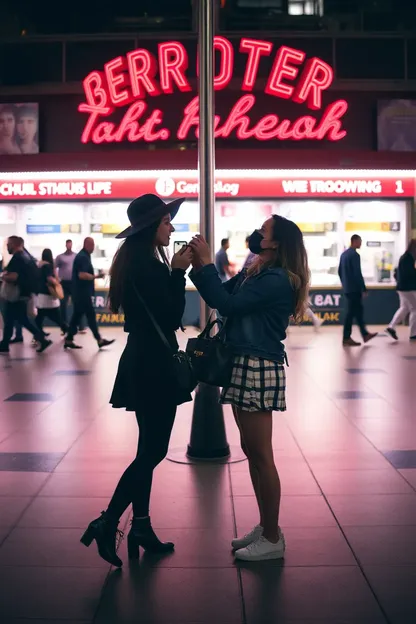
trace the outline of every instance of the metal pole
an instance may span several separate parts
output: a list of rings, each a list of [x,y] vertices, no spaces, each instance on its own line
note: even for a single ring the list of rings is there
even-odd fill
[[[214,74],[214,55],[213,48],[214,26],[214,6],[215,0],[199,0],[198,21],[199,43],[198,49],[199,67],[199,168],[200,231],[213,252],[215,242],[214,227],[214,212],[215,198],[214,187],[215,165],[214,112],[214,90],[213,86]],[[201,297],[200,312],[200,325],[202,329],[206,324],[210,313],[209,309]]]
[[[210,246],[212,253],[215,245],[214,228],[215,198],[214,187],[215,165],[214,110],[214,52],[213,48],[215,0],[199,0],[198,26],[199,90],[199,191],[200,213],[200,231]],[[240,449],[231,452],[226,436],[223,411],[219,399],[219,388],[200,383],[196,389],[190,439],[185,457],[183,451],[174,449],[168,453],[168,459],[180,463],[192,463],[206,461],[226,463],[227,462],[242,461],[246,458]],[[201,298],[200,315],[200,327],[205,327],[210,311]]]

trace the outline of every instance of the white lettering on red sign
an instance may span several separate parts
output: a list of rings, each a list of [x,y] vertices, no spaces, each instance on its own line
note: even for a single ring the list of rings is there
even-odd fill
[[[112,195],[112,181],[91,181],[87,182],[81,181],[74,182],[64,181],[62,182],[48,181],[36,183],[28,182],[17,182],[9,183],[7,182],[0,184],[0,196],[17,198],[22,197],[62,197],[83,196],[87,195],[92,196]]]
[[[180,180],[176,182],[171,177],[163,177],[157,179],[155,183],[155,192],[164,197],[168,197],[173,195],[176,193],[180,195],[193,195],[198,196],[199,190],[199,183],[194,181]],[[240,184],[232,182],[232,183],[225,182],[221,180],[217,180],[214,185],[214,190],[216,194],[229,195],[234,197],[239,194]]]
[[[282,180],[282,185],[284,193],[289,194],[318,194],[363,195],[380,195],[383,191],[381,180],[367,180],[363,179],[357,180],[340,179],[334,180],[308,180],[294,179],[292,180]]]

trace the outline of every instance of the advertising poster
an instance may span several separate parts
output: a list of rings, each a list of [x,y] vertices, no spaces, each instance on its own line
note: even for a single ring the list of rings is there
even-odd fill
[[[377,127],[378,151],[416,151],[416,100],[393,99],[395,100],[379,100],[378,104]]]
[[[35,154],[39,153],[39,108],[37,103],[6,103],[0,105],[0,155]]]

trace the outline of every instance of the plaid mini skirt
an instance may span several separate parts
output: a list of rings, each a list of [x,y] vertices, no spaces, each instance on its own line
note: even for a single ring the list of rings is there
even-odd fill
[[[222,404],[230,404],[248,412],[265,411],[286,411],[285,393],[286,387],[286,375],[283,363],[270,361],[259,357],[243,356],[237,356],[234,360],[233,368],[230,382],[228,386],[223,388],[220,399]]]

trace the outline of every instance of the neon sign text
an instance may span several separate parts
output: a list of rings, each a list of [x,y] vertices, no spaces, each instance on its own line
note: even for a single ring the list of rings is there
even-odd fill
[[[164,112],[158,108],[151,109],[151,97],[163,94],[172,94],[175,90],[185,93],[192,90],[187,74],[189,65],[188,53],[182,43],[175,41],[159,43],[157,57],[145,49],[132,50],[125,57],[119,56],[105,64],[103,72],[93,70],[83,81],[86,101],[78,106],[78,110],[89,115],[81,137],[82,143],[145,142],[167,141],[172,136],[172,130],[164,126]],[[341,121],[348,109],[346,100],[337,100],[323,108],[322,95],[333,82],[333,70],[327,63],[316,57],[306,59],[305,52],[286,46],[277,49],[265,90],[268,95],[306,105],[315,114],[303,115],[293,120],[282,118],[277,111],[266,115],[256,122],[251,121],[248,113],[255,113],[256,97],[252,92],[255,86],[262,58],[272,54],[273,46],[272,42],[242,38],[238,51],[246,57],[246,65],[240,89],[246,93],[238,99],[226,117],[216,115],[215,122],[216,138],[226,138],[234,134],[240,140],[255,139],[260,141],[279,140],[323,140],[338,141],[347,136]],[[215,55],[219,55],[219,70],[214,79],[214,87],[216,91],[224,90],[233,78],[235,50],[231,42],[223,36],[217,36],[214,40]],[[181,141],[190,140],[198,136],[198,124],[199,104],[198,97],[193,97],[183,111],[183,116],[176,131],[176,138]],[[121,122],[116,123],[108,119],[118,107],[128,107]]]

